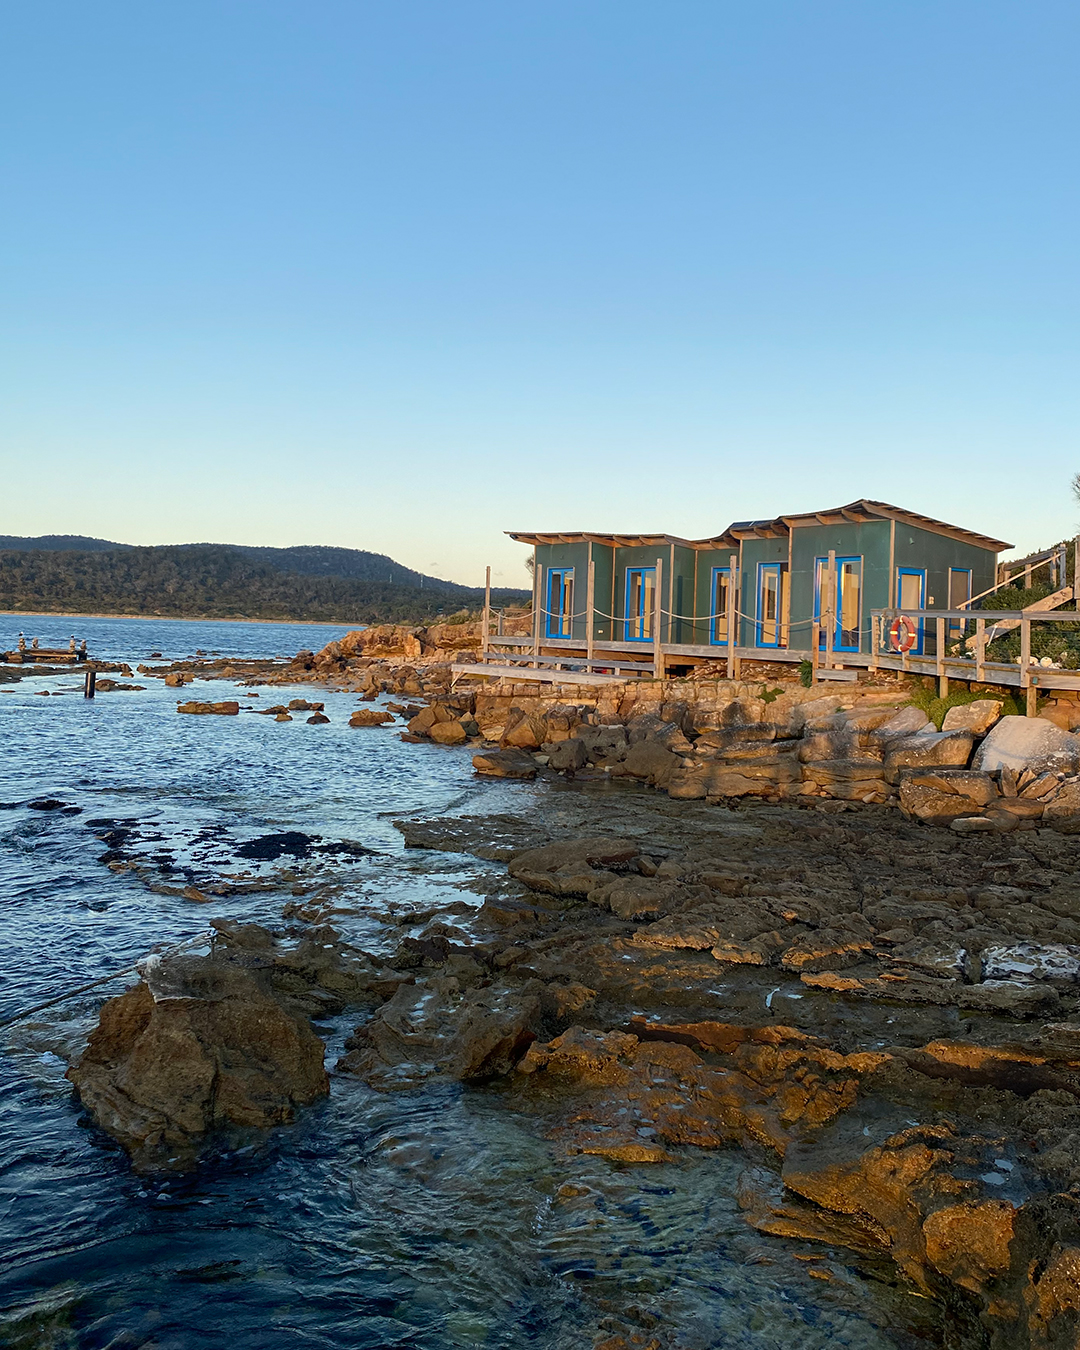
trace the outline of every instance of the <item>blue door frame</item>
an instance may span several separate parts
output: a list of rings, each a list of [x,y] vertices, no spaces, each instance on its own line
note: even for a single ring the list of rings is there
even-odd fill
[[[727,620],[727,587],[730,583],[731,568],[727,567],[712,567],[712,578],[710,596],[710,644],[727,647],[728,643],[726,632]]]
[[[922,609],[926,608],[926,569],[898,567],[896,592],[897,608],[904,607],[903,594],[903,578],[912,577],[917,578],[919,583],[919,596],[917,608]],[[910,650],[911,655],[922,655],[924,650],[924,620],[918,618],[916,642]],[[914,607],[909,604],[907,608]]]
[[[547,576],[547,595],[545,629],[545,635],[550,638],[573,637],[573,592],[574,570],[571,566],[561,568],[549,568]]]
[[[778,562],[758,564],[756,643],[757,647],[770,647],[777,648],[781,647],[782,603],[782,580],[784,564]],[[774,597],[775,607],[771,620],[767,615],[765,601],[768,594]],[[770,626],[773,631],[771,639],[766,635]]]
[[[625,641],[651,642],[653,638],[652,629],[656,574],[656,567],[626,568],[624,613]],[[632,597],[636,594],[638,604],[632,608]]]
[[[836,622],[833,637],[833,650],[843,652],[859,652],[861,644],[862,589],[862,571],[863,559],[861,555],[837,556],[835,562],[837,573]],[[843,639],[844,583],[844,564],[858,564],[859,612],[856,629],[856,640],[854,644],[844,644]],[[821,584],[828,561],[828,557],[817,557],[815,561],[814,600],[814,620],[820,624],[821,616]],[[819,635],[819,648],[825,649],[825,634],[823,630]]]

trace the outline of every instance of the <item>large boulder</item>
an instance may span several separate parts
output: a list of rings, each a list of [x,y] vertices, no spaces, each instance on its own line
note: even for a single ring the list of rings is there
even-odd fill
[[[971,755],[973,740],[971,733],[966,731],[917,734],[896,739],[889,743],[884,760],[884,773],[887,782],[894,785],[900,781],[901,771],[908,768],[924,768],[934,766],[966,766]]]
[[[884,747],[890,742],[899,738],[934,730],[933,725],[925,712],[920,707],[908,706],[898,710],[887,720],[872,730],[871,742]]]
[[[1080,782],[1065,783],[1058,792],[1045,806],[1043,816],[1044,823],[1063,833],[1080,833]]]
[[[538,750],[547,738],[543,720],[518,709],[511,709],[511,718],[508,722],[501,741],[501,747],[530,751]]]
[[[969,703],[953,707],[946,712],[942,726],[942,731],[966,730],[975,735],[984,735],[1001,717],[1001,702],[994,699],[980,699]]]
[[[444,745],[457,745],[464,744],[467,739],[467,734],[462,722],[455,720],[449,720],[432,725],[428,734],[433,742]]]
[[[563,772],[574,772],[584,768],[588,761],[584,740],[574,737],[543,745],[543,751],[548,754],[548,766],[553,770]]]
[[[348,726],[355,728],[375,727],[394,722],[393,715],[382,709],[373,708],[369,709],[359,709],[352,713],[349,719]]]
[[[139,1170],[191,1164],[209,1131],[225,1127],[265,1127],[291,1121],[297,1108],[328,1094],[323,1045],[307,1022],[291,1015],[241,966],[212,957],[150,958],[143,966],[144,979],[125,993],[105,1003],[84,1055],[66,1073],[98,1125],[119,1140]]]
[[[1071,775],[1080,770],[1080,738],[1043,719],[1011,715],[1001,718],[992,728],[977,751],[972,767],[983,772],[994,772],[1006,768],[1018,774],[1027,769],[1037,774],[1057,770]]]
[[[536,763],[529,755],[517,750],[509,749],[475,754],[472,759],[473,766],[477,773],[484,776],[521,779],[534,779],[539,768]]]
[[[237,715],[239,711],[239,703],[235,701],[209,702],[191,701],[177,705],[177,713],[201,715]]]
[[[648,741],[641,741],[629,749],[624,760],[612,771],[617,774],[641,779],[654,786],[666,788],[680,762],[679,757],[659,743]]]
[[[957,818],[972,816],[975,807],[971,798],[958,792],[949,791],[925,781],[925,774],[917,778],[906,778],[901,782],[899,798],[901,810],[907,815],[930,824],[949,825]]]

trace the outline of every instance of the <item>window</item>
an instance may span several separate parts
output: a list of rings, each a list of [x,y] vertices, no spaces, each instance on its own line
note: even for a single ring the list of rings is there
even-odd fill
[[[823,619],[823,605],[825,622],[829,622],[829,611],[834,611],[833,651],[860,651],[862,588],[862,557],[839,557],[835,559],[837,592],[834,607],[831,597],[823,596],[828,570],[828,557],[820,557],[815,560],[814,619],[821,623]],[[824,648],[826,635],[823,628],[819,638],[819,645]]]
[[[654,625],[656,574],[655,567],[627,568],[626,580],[625,639],[633,641],[653,641]]]
[[[573,568],[550,568],[548,572],[548,590],[546,624],[546,637],[572,637],[574,574]]]
[[[716,567],[712,569],[710,641],[714,645],[727,646],[728,612],[728,603],[730,579],[730,567]]]
[[[783,623],[783,607],[787,576],[787,567],[781,563],[770,563],[758,565],[758,588],[756,645],[767,647],[786,647],[786,636]]]

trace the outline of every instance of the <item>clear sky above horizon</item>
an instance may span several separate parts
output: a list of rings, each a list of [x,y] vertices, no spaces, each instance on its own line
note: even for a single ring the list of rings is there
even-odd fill
[[[412,1],[222,0],[40,0],[0,7],[0,534],[79,533],[132,542],[328,543],[376,550],[421,570],[477,585],[490,562],[498,585],[528,584],[510,529],[660,530],[687,537],[714,535],[730,522],[876,497],[1035,548],[1079,530],[1068,481],[1080,467],[1078,176],[1080,6],[1060,0],[679,0]]]

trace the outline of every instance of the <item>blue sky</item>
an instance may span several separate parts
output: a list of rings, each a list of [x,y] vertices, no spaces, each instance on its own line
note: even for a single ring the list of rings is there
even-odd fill
[[[532,0],[309,0],[37,1],[0,9],[0,533],[78,532],[135,542],[325,543],[370,548],[450,579],[524,584],[523,549],[503,538],[504,529],[644,529],[700,538],[739,518],[812,510],[868,495],[1035,547],[1080,529],[1067,483],[1080,464],[1078,138],[1080,7],[1051,0],[741,0]]]

